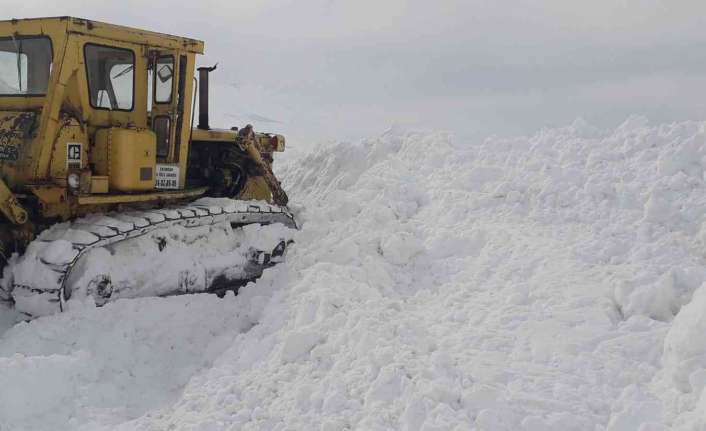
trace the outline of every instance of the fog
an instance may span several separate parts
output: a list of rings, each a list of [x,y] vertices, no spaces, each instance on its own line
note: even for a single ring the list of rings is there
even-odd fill
[[[706,118],[703,94],[706,88],[706,35],[705,31],[706,1],[615,0],[577,1],[543,0],[487,1],[473,0],[391,0],[379,1],[297,0],[203,1],[199,2],[131,1],[98,3],[41,1],[19,2],[3,10],[3,19],[40,16],[71,15],[203,39],[206,43],[206,54],[198,61],[203,65],[219,64],[212,83],[213,125],[231,126],[251,122],[259,129],[287,133],[294,144],[303,146],[333,139],[352,139],[374,135],[392,126],[445,129],[465,138],[480,139],[490,134],[505,135],[529,134],[542,127],[567,124],[580,117],[597,126],[610,128],[632,114],[645,115],[653,122]]]

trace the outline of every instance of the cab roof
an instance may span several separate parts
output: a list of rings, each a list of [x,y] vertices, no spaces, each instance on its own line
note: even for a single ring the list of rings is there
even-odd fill
[[[0,21],[0,38],[4,35],[25,35],[48,34],[63,30],[67,33],[73,33],[130,43],[173,49],[180,49],[198,54],[202,54],[204,50],[204,43],[199,40],[111,24],[103,22],[67,16],[51,17],[16,19]]]

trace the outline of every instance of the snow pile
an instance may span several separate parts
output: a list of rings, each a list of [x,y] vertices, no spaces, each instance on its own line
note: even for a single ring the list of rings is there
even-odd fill
[[[706,162],[706,138],[699,123],[686,123],[647,128],[645,119],[631,118],[610,135],[601,134],[580,121],[567,128],[545,130],[530,139],[506,140],[489,139],[478,149],[474,167],[460,174],[460,180],[484,194],[479,205],[489,217],[503,217],[507,214],[522,215],[529,221],[547,224],[583,225],[589,234],[584,242],[574,244],[572,252],[584,263],[604,266],[616,272],[613,282],[615,302],[624,316],[643,314],[659,320],[670,320],[706,277],[700,250],[706,243],[704,216],[706,209],[703,167]]]
[[[665,368],[663,376],[666,380],[656,387],[664,391],[666,400],[675,404],[676,412],[685,411],[684,417],[678,418],[676,422],[685,429],[695,429],[702,430],[706,429],[706,336],[706,283],[694,295],[693,300],[683,308],[675,320],[666,337],[664,358]]]
[[[489,139],[475,146],[442,133],[391,130],[377,139],[322,148],[280,169],[301,226],[285,263],[266,271],[262,278],[223,302],[209,296],[119,301],[100,309],[77,310],[14,327],[0,339],[0,388],[12,387],[28,400],[34,395],[27,387],[47,375],[47,394],[36,411],[11,396],[0,420],[26,429],[323,430],[627,430],[706,429],[706,344],[703,340],[706,310],[706,207],[704,124],[691,122],[652,127],[640,118],[631,118],[615,131],[601,132],[580,121],[566,128],[544,130],[531,138]],[[128,386],[120,375],[134,376]],[[55,376],[47,368],[63,370]]]

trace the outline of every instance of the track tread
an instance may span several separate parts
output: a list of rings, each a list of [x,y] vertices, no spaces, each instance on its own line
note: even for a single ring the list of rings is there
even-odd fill
[[[60,240],[66,241],[66,237],[77,236],[76,232],[80,232],[80,241],[70,241],[75,254],[64,263],[50,262],[40,258],[40,262],[53,272],[58,274],[57,285],[39,287],[13,283],[13,291],[22,289],[26,293],[36,294],[52,303],[58,302],[61,312],[65,307],[65,285],[73,268],[82,256],[90,250],[140,236],[171,225],[181,225],[187,227],[209,226],[226,221],[238,227],[250,224],[265,224],[280,223],[292,228],[296,228],[296,223],[292,214],[286,207],[280,207],[262,202],[255,203],[243,201],[219,199],[220,204],[214,205],[214,200],[206,199],[206,203],[193,202],[184,207],[147,210],[143,212],[133,211],[123,214],[96,215],[80,219],[72,223],[63,231],[46,234],[47,239],[36,239],[49,248],[53,242]]]

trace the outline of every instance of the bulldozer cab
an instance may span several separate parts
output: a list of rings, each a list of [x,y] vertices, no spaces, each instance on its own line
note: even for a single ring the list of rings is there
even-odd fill
[[[279,135],[255,133],[250,125],[242,129],[212,129],[208,124],[208,73],[216,68],[199,67],[199,126],[193,129],[193,111],[196,100],[195,57],[203,52],[203,41],[71,17],[56,17],[0,21],[0,216],[0,243],[8,243],[1,232],[10,232],[11,240],[21,243],[58,220],[70,220],[83,215],[186,202],[205,196],[274,202],[286,206],[287,197],[272,172],[272,152],[284,150],[284,138]],[[27,229],[28,234],[18,240],[18,229],[8,229],[7,223]]]
[[[203,43],[196,40],[70,17],[0,21],[0,178],[11,191],[35,193],[47,206],[68,199],[59,189],[77,187],[76,194],[118,194],[144,192],[150,190],[177,190],[185,188],[185,181],[193,101],[195,55],[203,52]]]

